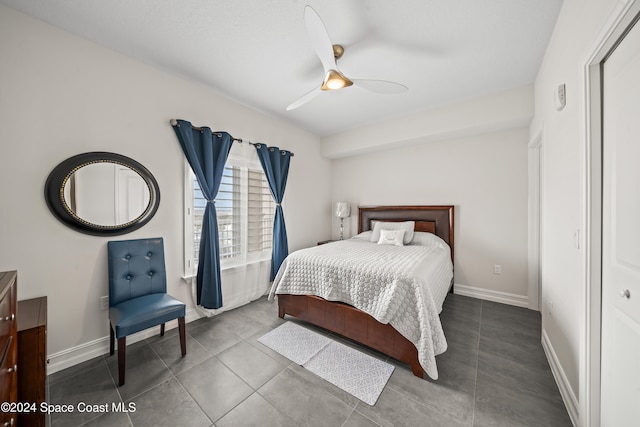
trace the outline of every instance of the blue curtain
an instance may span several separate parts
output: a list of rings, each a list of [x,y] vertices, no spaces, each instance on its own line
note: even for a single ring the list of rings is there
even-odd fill
[[[284,196],[291,156],[291,152],[281,150],[277,147],[268,147],[262,144],[256,144],[256,150],[269,184],[270,189],[276,203],[276,208],[273,231],[273,241],[271,267],[271,280],[273,281],[278,270],[283,261],[288,256],[288,245],[287,236],[283,212],[281,205]]]
[[[226,161],[234,139],[227,132],[220,132],[212,133],[210,128],[204,127],[199,130],[193,128],[189,121],[178,120],[177,125],[173,127],[185,155],[196,176],[202,192],[207,201],[204,213],[199,253],[199,261],[197,275],[197,303],[205,308],[214,309],[222,307],[222,301],[218,227],[216,210],[214,201],[219,189]]]

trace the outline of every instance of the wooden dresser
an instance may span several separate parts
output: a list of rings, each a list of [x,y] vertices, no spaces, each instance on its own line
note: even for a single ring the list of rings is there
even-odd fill
[[[20,370],[18,377],[18,402],[24,402],[35,403],[39,409],[41,404],[46,398],[46,368],[47,358],[46,345],[47,339],[46,335],[47,329],[47,296],[18,301],[18,320],[17,324],[18,334],[18,363]],[[34,412],[26,412],[18,414],[19,426],[25,426],[36,427],[45,426],[46,414],[39,411]]]
[[[17,388],[18,384],[17,375],[17,318],[16,320],[17,306],[16,302],[17,294],[17,271],[9,271],[7,272],[0,272],[0,403],[5,402],[17,402]],[[0,426],[9,426],[16,425],[16,413],[0,411]]]

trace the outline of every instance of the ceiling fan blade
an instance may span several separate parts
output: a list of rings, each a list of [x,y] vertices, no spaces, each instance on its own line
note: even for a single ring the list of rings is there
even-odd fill
[[[386,94],[391,94],[402,93],[408,90],[408,88],[402,84],[388,81],[381,80],[363,79],[351,79],[354,84],[366,89],[372,92]]]
[[[311,6],[307,5],[304,11],[304,18],[308,33],[312,44],[323,66],[325,74],[332,69],[337,69],[336,63],[333,51],[333,47],[325,26],[322,20],[315,10]]]
[[[317,94],[321,92],[321,87],[317,87],[312,90],[296,100],[285,109],[288,111],[290,111],[299,107],[305,104],[315,97]]]

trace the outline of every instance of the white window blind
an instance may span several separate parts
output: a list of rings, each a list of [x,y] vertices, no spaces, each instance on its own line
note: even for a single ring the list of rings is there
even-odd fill
[[[220,187],[215,202],[217,215],[221,264],[221,268],[267,259],[271,254],[275,205],[264,173],[260,165],[237,156],[230,156],[224,171]],[[185,192],[185,275],[193,275],[197,267],[203,214],[207,202],[202,193],[194,174],[187,165]]]
[[[248,253],[255,253],[270,250],[272,246],[274,215],[275,215],[275,205],[265,176],[263,170],[248,169]]]
[[[219,190],[215,200],[218,224],[220,259],[230,258],[240,255],[241,251],[241,212],[242,204],[240,174],[240,168],[227,165],[224,170]],[[197,266],[203,216],[207,201],[204,197],[197,180],[193,174],[193,197],[194,203],[193,236],[194,264]]]

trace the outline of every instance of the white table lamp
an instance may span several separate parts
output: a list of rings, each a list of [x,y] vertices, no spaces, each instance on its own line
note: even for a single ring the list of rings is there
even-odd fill
[[[335,216],[340,218],[340,240],[343,240],[344,225],[343,224],[344,218],[350,217],[350,206],[348,202],[337,202],[335,206]]]

